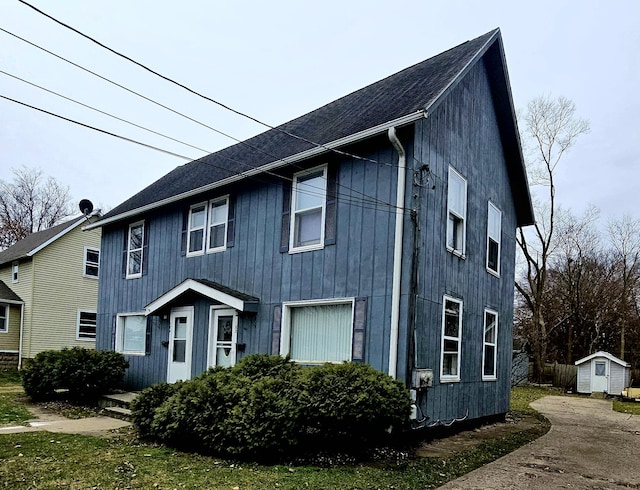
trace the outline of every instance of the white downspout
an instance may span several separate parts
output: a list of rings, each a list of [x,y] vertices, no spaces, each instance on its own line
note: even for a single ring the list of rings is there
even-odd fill
[[[21,305],[21,315],[20,324],[19,347],[18,370],[20,370],[22,366],[22,360],[23,342],[24,320],[25,310],[25,306],[24,301]]]
[[[389,357],[388,374],[395,379],[397,375],[398,349],[399,337],[399,326],[401,291],[402,254],[403,236],[405,187],[406,173],[406,155],[401,143],[396,134],[395,127],[388,128],[388,138],[398,153],[399,154],[398,163],[397,189],[395,219],[395,230],[394,257],[393,264],[391,321],[389,351]]]

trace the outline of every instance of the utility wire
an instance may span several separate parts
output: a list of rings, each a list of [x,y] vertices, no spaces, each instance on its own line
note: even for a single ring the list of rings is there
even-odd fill
[[[252,149],[286,164],[290,164],[281,158],[276,157],[268,152],[245,141],[239,139],[204,123],[150,98],[95,72],[84,67],[66,58],[36,44],[1,27],[1,31],[53,56],[67,63],[109,83],[135,95],[143,99],[191,121]],[[405,208],[396,206],[392,204],[338,183],[339,186],[351,191],[381,205],[399,209],[406,210]],[[393,167],[394,165],[369,159],[366,159],[371,161]],[[250,169],[255,169],[244,162],[235,162],[240,163]],[[296,165],[292,165],[300,169],[303,168]],[[232,161],[235,160],[224,157]]]
[[[156,131],[135,123],[119,117],[105,111],[99,109],[66,96],[45,87],[39,85],[7,72],[0,70],[0,73],[42,90],[79,105],[109,117],[133,126],[143,130],[192,148],[207,153],[213,153],[209,150],[203,149],[167,135]]]
[[[89,40],[99,46],[124,59],[157,76],[195,95],[215,104],[224,109],[255,122],[263,126],[304,142],[316,147],[345,156],[375,163],[381,163],[376,160],[345,152],[308,139],[285,130],[280,127],[273,126],[245,113],[235,109],[225,104],[203,94],[169,77],[162,74],[124,54],[110,47],[90,36],[50,15],[38,8],[23,0],[18,1],[22,3],[42,15],[64,27]]]
[[[17,100],[0,94],[0,98],[4,99],[29,108],[86,128],[136,144],[187,160],[193,161],[192,157],[185,156],[126,137],[68,118]],[[350,195],[337,193],[341,201],[352,206],[383,212],[394,213],[396,210],[388,209],[379,209],[378,203],[361,199],[360,202]],[[305,183],[305,187],[311,189],[317,189],[323,192],[315,192],[311,190],[301,189],[297,189],[298,193],[318,197],[326,197],[326,190]],[[279,179],[293,182],[293,178],[284,176],[271,172],[265,172]],[[271,182],[259,179],[255,176],[245,176],[248,178],[263,184],[278,185]],[[200,163],[222,170],[229,171],[228,168],[215,165],[210,162],[200,161]],[[228,157],[223,157],[231,161],[247,166],[247,164]],[[237,175],[242,175],[242,173],[234,173]]]
[[[166,150],[114,133],[74,120],[54,113],[28,104],[0,94],[0,98],[1,98],[32,109],[55,117],[77,125],[103,133],[108,135],[158,151],[187,160],[194,160],[190,157],[186,156]]]

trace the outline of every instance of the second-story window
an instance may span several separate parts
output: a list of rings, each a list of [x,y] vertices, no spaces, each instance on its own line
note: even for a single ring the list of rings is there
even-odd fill
[[[187,247],[187,256],[202,255],[205,251],[209,253],[222,251],[226,249],[229,203],[229,196],[194,205],[190,208],[188,220]]]
[[[16,261],[12,263],[12,283],[17,283],[18,281],[19,265],[20,264]]]
[[[84,247],[83,276],[93,278],[98,278],[99,274],[99,256],[100,252],[99,249]]]
[[[486,266],[488,271],[496,275],[500,275],[500,256],[501,234],[501,211],[489,201],[488,208],[487,235],[487,255]]]
[[[317,168],[294,175],[292,190],[292,198],[289,252],[295,252],[322,248],[324,241],[327,180],[327,166]]]
[[[448,208],[447,235],[447,249],[452,252],[459,255],[464,256],[465,252],[465,230],[467,199],[467,182],[456,170],[450,167],[448,177],[448,199],[447,204]]]
[[[128,278],[136,278],[142,276],[143,252],[144,242],[144,221],[130,224],[128,231],[127,261],[126,276]]]

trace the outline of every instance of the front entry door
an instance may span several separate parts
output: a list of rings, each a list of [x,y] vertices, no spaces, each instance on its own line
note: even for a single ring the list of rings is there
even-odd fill
[[[608,384],[609,376],[608,361],[605,359],[596,359],[592,361],[592,392],[608,392],[609,389]]]
[[[210,316],[208,358],[208,366],[213,367],[217,366],[228,367],[235,365],[236,359],[237,327],[238,319],[236,310],[232,309],[220,309],[212,308]]]
[[[190,380],[191,374],[192,340],[193,328],[193,307],[180,307],[171,310],[168,355],[167,383],[173,383],[179,380]]]

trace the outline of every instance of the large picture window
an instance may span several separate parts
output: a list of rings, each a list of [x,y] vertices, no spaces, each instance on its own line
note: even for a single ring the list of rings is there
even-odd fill
[[[144,240],[144,222],[142,221],[130,225],[128,230],[127,253],[127,261],[126,278],[132,278],[141,277],[142,275],[143,254]]]
[[[294,175],[292,190],[292,206],[290,230],[290,241],[289,252],[296,252],[321,248],[324,243],[326,196],[327,184],[327,167],[323,166]]]
[[[141,355],[145,355],[146,344],[147,317],[143,314],[118,314],[116,322],[116,341],[115,350],[124,354]]]
[[[462,337],[462,315],[463,305],[461,300],[445,296],[443,303],[443,317],[441,354],[441,374],[440,378],[441,382],[456,381],[460,380],[461,343]]]
[[[465,251],[467,198],[467,185],[466,181],[457,171],[450,167],[448,177],[448,201],[447,236],[447,249],[459,255],[463,256]]]
[[[486,266],[488,270],[498,276],[500,272],[500,258],[501,236],[501,211],[489,201],[488,206],[487,235],[487,253]]]
[[[229,199],[227,195],[226,197],[195,205],[190,208],[189,215],[187,241],[187,256],[201,255],[205,252],[210,253],[222,251],[226,249],[227,237]]]
[[[327,362],[341,362],[351,360],[353,324],[353,300],[337,300],[328,302],[314,302],[285,304],[284,309],[281,342],[281,355],[290,355],[291,359],[299,363],[317,364]]]
[[[484,330],[483,353],[483,363],[482,380],[496,380],[497,346],[498,322],[498,313],[487,308],[484,313]]]
[[[89,310],[79,310],[77,320],[77,334],[76,336],[77,340],[95,340],[96,336],[97,315],[95,311]]]

